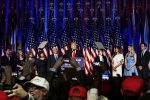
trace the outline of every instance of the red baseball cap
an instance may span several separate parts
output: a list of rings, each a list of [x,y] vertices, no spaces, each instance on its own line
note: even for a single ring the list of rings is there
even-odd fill
[[[10,100],[10,99],[5,92],[1,91],[0,92],[0,100]]]
[[[123,95],[134,96],[136,96],[143,92],[144,80],[141,78],[137,76],[130,76],[132,77],[128,77],[125,79],[124,80],[122,83],[122,89]]]
[[[86,99],[87,95],[87,91],[86,88],[85,88],[81,86],[75,86],[71,88],[69,94],[69,96],[80,97],[85,97]]]

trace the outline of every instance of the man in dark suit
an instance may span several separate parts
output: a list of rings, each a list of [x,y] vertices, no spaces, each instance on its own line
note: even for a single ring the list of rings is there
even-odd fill
[[[103,55],[103,50],[99,50],[98,52],[98,56],[96,56],[94,62],[99,62],[100,66],[105,66],[103,67],[109,68],[109,65],[108,65],[106,56]]]
[[[103,50],[101,49],[99,50],[98,51],[98,56],[95,57],[94,62],[95,62],[94,67],[95,75],[98,71],[98,74],[104,72],[104,71],[108,71],[109,69],[109,65],[108,65],[106,56],[103,55]]]
[[[53,47],[52,50],[52,52],[53,54],[49,56],[48,60],[48,64],[46,65],[48,65],[48,69],[53,67],[56,62],[59,58],[60,56],[61,58],[61,56],[58,51],[58,48],[57,47]]]
[[[83,57],[82,52],[82,51],[77,49],[77,47],[76,42],[72,42],[71,45],[71,49],[67,51],[66,52],[66,57],[69,58],[82,57]]]
[[[141,51],[138,55],[137,60],[137,66],[139,69],[139,76],[140,74],[142,78],[143,77],[145,79],[149,78],[148,77],[148,64],[149,60],[150,56],[149,58],[150,54],[146,49],[147,47],[146,43],[141,43],[140,46]]]

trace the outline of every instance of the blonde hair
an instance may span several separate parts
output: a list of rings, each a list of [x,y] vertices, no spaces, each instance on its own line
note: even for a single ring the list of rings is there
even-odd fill
[[[129,53],[129,49],[127,54],[128,56],[131,52],[131,55],[134,55],[135,53],[134,46],[132,45],[127,46],[130,47],[131,47],[131,51]]]

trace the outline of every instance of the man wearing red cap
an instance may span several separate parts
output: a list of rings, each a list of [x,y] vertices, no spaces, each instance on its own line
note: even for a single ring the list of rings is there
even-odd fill
[[[86,100],[87,95],[87,91],[84,87],[80,86],[75,86],[71,88],[69,92],[69,100]]]
[[[128,77],[125,79],[124,80],[122,83],[121,89],[122,93],[125,98],[132,98],[132,100],[137,100],[137,97],[138,99],[141,94],[142,94],[144,85],[144,81],[141,77],[135,76],[131,76],[133,77]],[[127,100],[129,99],[124,99]]]

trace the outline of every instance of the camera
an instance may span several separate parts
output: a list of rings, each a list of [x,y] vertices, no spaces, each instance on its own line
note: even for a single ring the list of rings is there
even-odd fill
[[[3,84],[1,82],[0,86],[0,90],[12,90],[13,89],[13,85]]]

